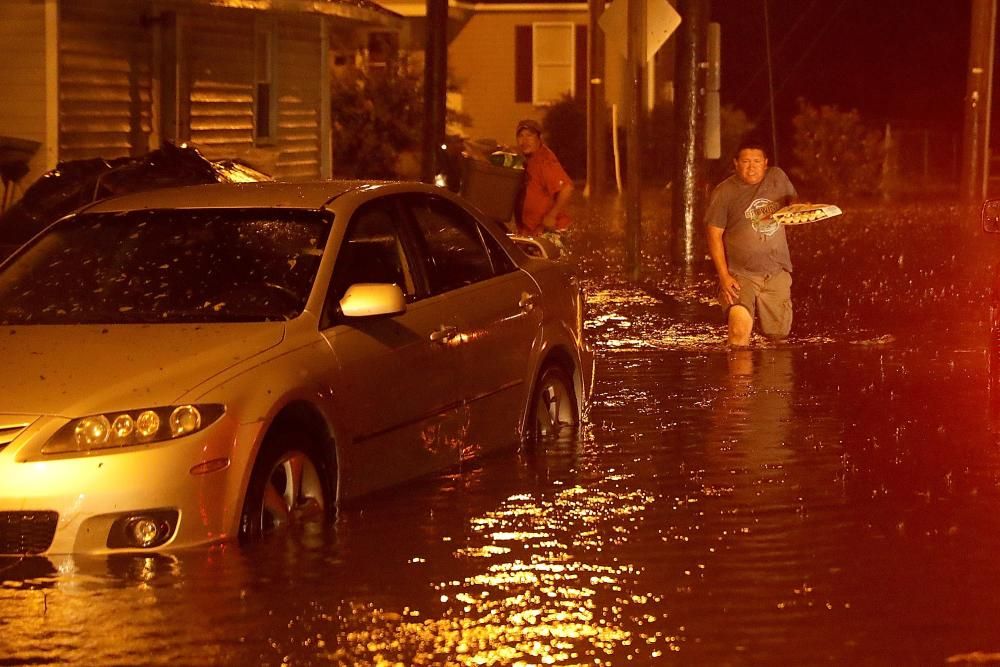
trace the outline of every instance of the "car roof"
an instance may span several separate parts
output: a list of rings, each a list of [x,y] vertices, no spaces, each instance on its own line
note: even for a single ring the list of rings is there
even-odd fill
[[[86,212],[117,212],[146,209],[217,208],[287,208],[311,210],[319,210],[335,198],[352,191],[389,188],[400,191],[440,191],[440,189],[417,182],[395,183],[387,181],[370,181],[341,180],[289,183],[285,182],[229,183],[172,187],[127,194],[103,200],[88,208]]]

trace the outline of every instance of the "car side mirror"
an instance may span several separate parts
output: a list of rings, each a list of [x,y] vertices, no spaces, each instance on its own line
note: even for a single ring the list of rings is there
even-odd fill
[[[406,299],[400,287],[394,284],[380,283],[357,283],[349,287],[339,303],[342,315],[350,318],[395,315],[406,311]]]
[[[981,215],[982,225],[984,231],[992,233],[1000,232],[1000,199],[989,199],[984,202]]]
[[[515,235],[509,235],[512,241],[527,255],[533,257],[539,257],[549,259],[557,259],[561,254],[560,248],[550,241],[542,237],[530,237]]]

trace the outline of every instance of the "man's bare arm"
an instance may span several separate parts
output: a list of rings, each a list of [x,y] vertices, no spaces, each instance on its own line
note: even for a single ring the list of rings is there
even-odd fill
[[[727,304],[732,304],[737,301],[739,293],[739,284],[729,271],[724,248],[723,237],[724,229],[708,224],[707,231],[709,253],[717,272],[720,288],[720,296]]]
[[[570,200],[574,187],[572,183],[567,181],[557,194],[554,203],[552,207],[545,216],[543,220],[543,227],[546,229],[554,229],[558,213],[563,209]]]

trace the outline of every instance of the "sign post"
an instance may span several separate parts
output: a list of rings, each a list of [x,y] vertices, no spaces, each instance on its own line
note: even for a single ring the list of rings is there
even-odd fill
[[[681,17],[666,0],[614,0],[597,21],[609,40],[626,57],[626,79],[629,88],[626,144],[627,150],[625,200],[625,271],[632,280],[639,280],[641,273],[641,180],[642,117],[645,65],[681,23]]]

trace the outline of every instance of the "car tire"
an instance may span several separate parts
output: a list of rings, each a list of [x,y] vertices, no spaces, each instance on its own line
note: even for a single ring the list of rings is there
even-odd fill
[[[577,423],[578,411],[577,401],[571,378],[561,366],[551,365],[544,368],[536,381],[532,396],[529,413],[528,433],[530,440],[535,441],[557,436],[565,429],[575,427]]]
[[[292,431],[278,433],[266,439],[252,473],[240,518],[239,538],[242,543],[255,542],[279,530],[325,519],[333,502],[333,495],[323,458],[314,440],[304,433]]]

